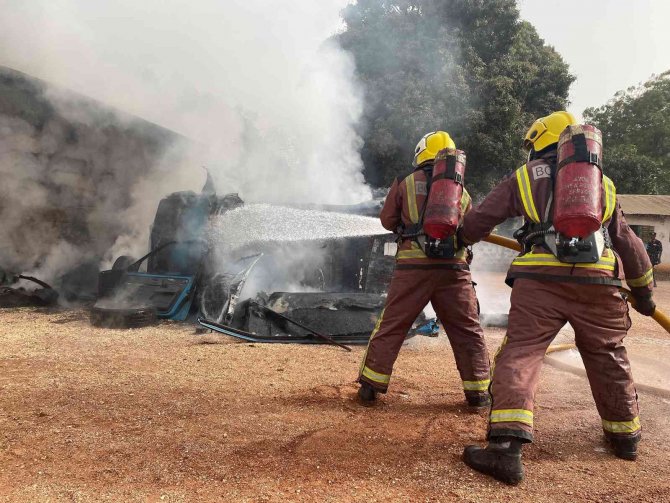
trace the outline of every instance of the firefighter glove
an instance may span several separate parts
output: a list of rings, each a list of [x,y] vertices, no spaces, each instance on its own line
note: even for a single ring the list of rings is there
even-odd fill
[[[656,308],[656,305],[650,294],[649,296],[639,296],[641,297],[634,296],[635,302],[634,308],[643,315],[648,316],[653,316]]]

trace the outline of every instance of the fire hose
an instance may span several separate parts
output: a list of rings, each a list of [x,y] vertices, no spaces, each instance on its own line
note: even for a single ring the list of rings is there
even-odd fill
[[[519,252],[521,251],[521,245],[515,240],[491,233],[488,237],[484,238],[484,241],[506,248]],[[663,312],[657,307],[656,308],[652,316],[652,317],[657,323],[669,333],[670,333],[670,317]],[[620,291],[625,294],[626,299],[635,309],[635,300],[631,293],[631,291],[625,288],[620,288]]]

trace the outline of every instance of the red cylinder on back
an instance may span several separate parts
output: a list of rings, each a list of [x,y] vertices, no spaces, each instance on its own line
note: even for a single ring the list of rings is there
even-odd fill
[[[455,234],[462,216],[461,204],[466,158],[464,151],[454,149],[445,149],[438,152],[435,159],[430,190],[426,206],[423,223],[424,232],[433,239],[445,239]]]
[[[554,189],[554,199],[553,222],[555,229],[565,236],[583,238],[590,235],[602,226],[602,172],[600,168],[602,160],[602,136],[600,130],[590,125],[574,125],[566,128],[560,135],[558,145],[557,171]]]

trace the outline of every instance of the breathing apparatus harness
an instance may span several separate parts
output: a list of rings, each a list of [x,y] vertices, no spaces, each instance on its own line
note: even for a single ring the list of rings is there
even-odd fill
[[[433,164],[418,168],[424,171],[426,178],[426,194],[424,202],[422,206],[418,223],[406,226],[401,224],[396,231],[398,235],[398,246],[406,239],[412,239],[425,254],[428,258],[447,259],[455,258],[454,257],[459,248],[456,234],[450,236],[445,240],[436,239],[432,238],[426,234],[423,228],[423,224],[433,179]],[[442,177],[454,179],[458,183],[463,184],[463,180],[459,173],[455,173],[455,165],[451,163],[447,165],[448,172],[442,175]],[[468,256],[472,252],[468,250]]]
[[[572,264],[583,263],[597,263],[602,255],[605,248],[612,249],[612,243],[607,230],[602,224],[599,230],[583,238],[565,236],[555,229],[552,222],[553,198],[553,189],[546,209],[544,221],[537,223],[526,220],[523,226],[513,233],[513,237],[518,241],[522,248],[522,255],[531,252],[534,246],[542,246],[548,249],[560,262]],[[555,182],[557,167],[555,162],[548,162],[551,169],[550,174],[553,188]]]

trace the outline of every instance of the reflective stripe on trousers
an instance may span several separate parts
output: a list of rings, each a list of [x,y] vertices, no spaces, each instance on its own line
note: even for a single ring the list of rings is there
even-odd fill
[[[470,381],[463,381],[463,389],[466,391],[486,391],[490,384],[490,379],[484,379],[486,380]]]
[[[518,422],[526,424],[532,427],[533,425],[533,411],[522,409],[502,409],[500,410],[492,410],[490,414],[490,423],[514,422]]]
[[[639,417],[635,417],[632,421],[614,421],[602,420],[602,425],[604,430],[611,433],[619,434],[623,434],[634,433],[640,430],[641,426]]]
[[[534,396],[546,350],[560,329],[569,321],[575,331],[575,342],[582,358],[594,399],[605,431],[618,434],[631,434],[639,430],[639,412],[629,362],[623,341],[630,324],[627,303],[614,285],[583,285],[574,283],[548,282],[526,279],[516,279],[513,287],[507,335],[494,361],[491,390],[493,402],[489,425],[489,438],[496,436],[516,436],[526,441],[532,441]]]

